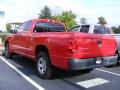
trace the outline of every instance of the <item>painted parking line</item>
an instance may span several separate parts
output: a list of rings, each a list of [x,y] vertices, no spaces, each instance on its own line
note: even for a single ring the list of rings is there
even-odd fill
[[[118,76],[120,77],[120,74],[112,72],[105,70],[96,68],[96,70],[107,73]]]
[[[76,84],[81,86],[85,88],[89,88],[97,86],[111,82],[105,79],[100,78],[96,78],[94,79],[87,80],[85,81],[77,82]],[[106,73],[113,75],[118,76],[120,77],[120,74],[109,71],[97,68],[96,69],[96,70]]]
[[[109,83],[109,81],[101,78],[96,78],[94,79],[87,80],[85,81],[77,82],[76,84],[81,86],[85,88],[89,88],[101,85],[107,83]]]
[[[80,82],[79,81],[76,83],[75,81],[74,84],[76,84],[86,88],[95,87],[95,86],[103,85],[104,84],[111,82],[107,80],[102,78],[94,78],[93,80],[91,78],[90,81],[88,80],[86,82],[88,82],[89,81],[89,84],[86,84],[85,81],[80,81]],[[42,87],[41,85],[40,85],[24,74],[25,74],[18,70],[15,66],[13,66],[12,64],[8,62],[4,57],[1,56],[0,59],[2,59],[2,61],[4,61],[8,66],[11,67],[12,69],[15,70],[18,74],[21,75],[23,78],[26,79],[28,82],[31,83],[32,85],[35,86],[37,89],[39,89],[39,90],[45,90],[45,88]],[[120,76],[120,74],[114,73],[113,72],[109,72],[110,71],[102,70],[102,69],[98,69],[98,68],[96,70],[101,71],[101,72],[104,72],[109,74],[116,75],[116,76]],[[91,84],[89,87],[88,85]],[[94,79],[96,79],[94,80]],[[91,83],[92,83],[92,84]]]
[[[5,59],[6,58],[0,57],[1,60],[3,61],[11,68],[15,71],[22,77],[35,87],[39,90],[45,90],[45,89],[33,80],[27,76],[19,70]]]

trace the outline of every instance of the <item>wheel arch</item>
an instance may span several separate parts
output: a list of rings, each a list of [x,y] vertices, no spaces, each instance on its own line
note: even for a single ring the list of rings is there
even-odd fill
[[[47,46],[43,45],[37,45],[35,49],[35,55],[37,58],[37,54],[40,52],[45,52],[49,57],[50,58],[49,54],[49,50],[48,50]]]

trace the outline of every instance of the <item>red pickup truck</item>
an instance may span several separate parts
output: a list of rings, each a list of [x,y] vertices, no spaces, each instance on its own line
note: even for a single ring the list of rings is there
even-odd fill
[[[89,34],[85,33],[71,32],[65,32],[65,28],[63,23],[54,20],[42,19],[34,19],[21,24],[20,26],[17,30],[17,33],[10,36],[6,38],[5,43],[5,56],[9,58],[15,53],[18,54],[22,55],[31,59],[32,60],[36,61],[36,67],[38,74],[41,78],[48,79],[52,77],[54,67],[57,67],[66,70],[85,70],[90,71],[97,67],[106,66],[112,65],[117,63],[117,56],[115,53],[116,47],[116,43],[114,39],[115,38],[111,36],[101,35]]]

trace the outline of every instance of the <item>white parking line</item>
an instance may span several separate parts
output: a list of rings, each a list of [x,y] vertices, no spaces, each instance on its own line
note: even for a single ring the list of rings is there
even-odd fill
[[[5,59],[6,58],[0,57],[1,60],[3,61],[11,68],[15,71],[21,76],[34,86],[39,90],[45,90],[45,89],[33,80],[27,76],[19,70]]]
[[[110,81],[100,78],[96,78],[94,79],[88,80],[75,83],[86,88],[94,87],[102,84],[108,83]],[[120,74],[112,72],[105,70],[96,68],[96,70],[110,74],[117,76],[119,76],[120,78]]]
[[[75,83],[83,87],[88,88],[94,87],[100,85],[104,84],[109,82],[110,81],[100,78],[97,78],[88,80],[79,82]]]
[[[100,69],[97,68],[96,70],[108,73],[114,75],[119,76],[120,78],[120,74],[112,72],[106,70]]]

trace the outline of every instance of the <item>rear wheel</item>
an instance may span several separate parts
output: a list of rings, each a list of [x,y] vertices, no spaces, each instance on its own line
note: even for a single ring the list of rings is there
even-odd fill
[[[5,46],[5,50],[4,54],[6,58],[12,58],[12,53],[10,53],[9,43],[6,43]]]
[[[50,62],[50,60],[48,54],[44,53],[46,52],[41,52],[37,55],[37,59],[36,66],[37,72],[40,77],[44,79],[48,79],[52,78],[53,72],[53,68]]]

